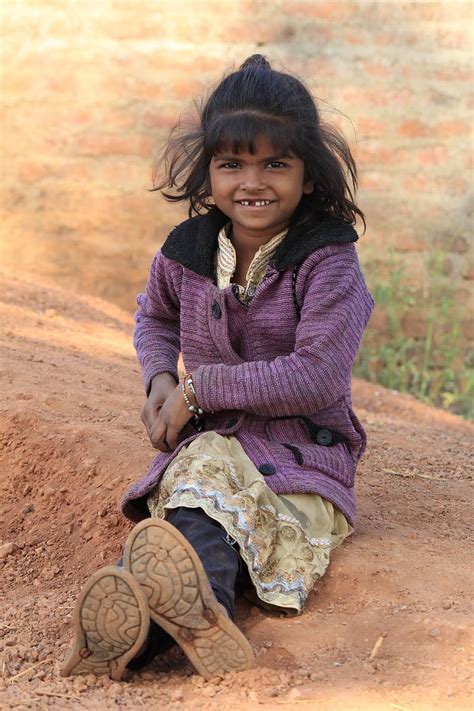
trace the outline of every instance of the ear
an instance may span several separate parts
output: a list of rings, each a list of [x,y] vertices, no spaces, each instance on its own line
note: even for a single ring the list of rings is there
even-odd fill
[[[306,181],[303,186],[303,193],[309,195],[307,194],[311,194],[314,190],[314,181]]]

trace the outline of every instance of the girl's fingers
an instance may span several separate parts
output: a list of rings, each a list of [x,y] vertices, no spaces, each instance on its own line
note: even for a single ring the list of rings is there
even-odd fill
[[[191,416],[187,410],[182,407],[181,397],[176,401],[172,400],[178,390],[180,396],[182,392],[176,388],[172,395],[163,406],[154,404],[152,412],[150,408],[146,408],[145,418],[147,430],[153,447],[158,449],[163,452],[173,451],[177,447],[178,443],[179,434]]]
[[[174,451],[176,448],[178,444],[178,439],[179,431],[169,426],[166,432],[166,442],[167,442],[170,449],[170,450]]]
[[[159,419],[159,412],[161,409],[161,405],[153,411],[149,409],[144,408],[141,414],[141,419],[146,429],[148,435],[151,440],[152,438],[153,432],[158,423]]]
[[[155,404],[151,405],[147,402],[143,408],[140,414],[141,421],[145,426],[148,432],[154,425],[157,417],[162,407],[162,403]]]
[[[168,453],[172,451],[167,442],[165,438],[163,438],[156,442],[152,442],[152,444],[153,448],[157,449],[162,452],[164,453]]]
[[[164,440],[166,440],[166,426],[164,422],[159,418],[158,419],[149,435],[151,443],[154,448],[158,449],[163,452],[168,452],[169,448],[168,443]]]

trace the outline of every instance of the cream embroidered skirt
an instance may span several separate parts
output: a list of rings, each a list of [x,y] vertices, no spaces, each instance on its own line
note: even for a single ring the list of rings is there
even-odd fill
[[[151,517],[166,518],[166,510],[182,507],[201,508],[207,515],[221,524],[230,537],[238,543],[241,556],[247,565],[259,601],[265,605],[299,613],[315,583],[324,573],[328,565],[330,551],[338,546],[353,530],[341,512],[326,500],[315,494],[276,495],[271,490],[236,438],[222,436],[214,432],[203,433],[180,452],[167,469],[160,483],[147,499]]]

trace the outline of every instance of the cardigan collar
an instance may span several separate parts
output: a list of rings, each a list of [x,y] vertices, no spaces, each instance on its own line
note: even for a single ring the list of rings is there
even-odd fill
[[[229,219],[219,208],[212,208],[208,213],[190,218],[173,229],[166,240],[161,250],[164,256],[179,263],[192,271],[214,280],[214,256],[217,248],[219,232]],[[342,244],[358,241],[358,235],[352,226],[334,217],[324,216],[318,220],[308,221],[289,227],[287,235],[275,252],[270,262],[273,267],[279,271],[298,264],[316,250],[329,245]]]

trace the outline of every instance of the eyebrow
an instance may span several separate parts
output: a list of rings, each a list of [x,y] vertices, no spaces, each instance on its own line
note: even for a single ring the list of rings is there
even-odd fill
[[[271,156],[267,156],[261,159],[261,162],[268,162],[275,161],[283,159],[290,159],[296,157],[290,154],[278,154]],[[241,154],[217,154],[213,156],[216,160],[228,160],[228,161],[237,159],[241,160]]]

